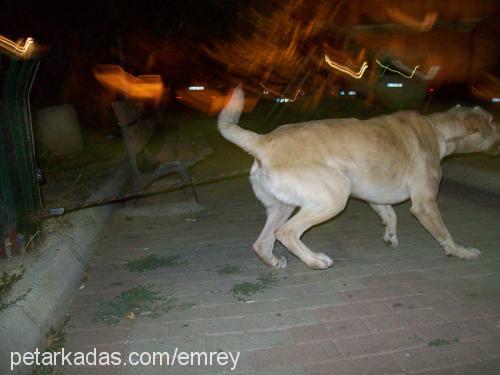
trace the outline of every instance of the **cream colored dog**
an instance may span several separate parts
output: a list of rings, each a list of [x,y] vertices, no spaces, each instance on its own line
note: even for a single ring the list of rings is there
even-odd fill
[[[272,253],[276,238],[293,254],[311,268],[322,269],[330,267],[334,262],[326,254],[312,252],[300,239],[306,230],[335,216],[342,212],[350,195],[366,201],[381,218],[385,226],[384,240],[395,247],[398,243],[396,232],[396,215],[391,205],[410,199],[412,203],[411,211],[441,245],[447,254],[466,259],[478,257],[480,250],[463,247],[455,242],[443,223],[436,201],[442,173],[440,161],[449,154],[497,150],[500,143],[500,127],[494,123],[492,115],[478,107],[472,108],[455,107],[446,112],[423,116],[415,112],[400,112],[363,121],[355,119],[329,119],[281,126],[268,134],[262,135],[243,129],[237,125],[244,101],[243,90],[238,87],[234,91],[228,104],[219,115],[218,128],[223,136],[255,157],[250,177],[254,193],[267,209],[267,221],[253,248],[259,258],[267,265],[278,268],[286,268],[286,257],[277,257]],[[301,207],[295,216],[289,218],[296,207]]]

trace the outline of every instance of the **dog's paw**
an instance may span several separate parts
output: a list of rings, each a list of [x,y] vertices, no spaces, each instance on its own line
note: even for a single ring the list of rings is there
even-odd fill
[[[481,253],[481,251],[477,249],[468,247],[465,247],[458,245],[453,249],[447,252],[447,255],[451,256],[455,256],[462,259],[473,259],[478,257]]]
[[[316,269],[326,269],[332,266],[334,262],[333,261],[330,257],[325,254],[321,253],[315,253],[314,261],[307,265],[311,268]]]
[[[386,231],[383,237],[384,242],[388,245],[392,246],[393,248],[397,247],[399,243],[397,235],[394,233],[390,233],[387,231]]]

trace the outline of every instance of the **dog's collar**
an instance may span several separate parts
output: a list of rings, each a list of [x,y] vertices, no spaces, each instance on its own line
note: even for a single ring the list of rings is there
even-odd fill
[[[440,151],[439,151],[441,160],[444,156],[448,155],[447,154],[447,150],[448,146],[446,141],[445,139],[434,122],[431,121],[428,117],[429,116],[422,116],[431,128],[434,133],[439,144],[439,147]]]

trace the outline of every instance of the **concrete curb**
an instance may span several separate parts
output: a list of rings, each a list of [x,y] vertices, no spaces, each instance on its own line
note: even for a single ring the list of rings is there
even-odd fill
[[[11,299],[24,294],[31,288],[30,292],[20,301],[0,313],[0,373],[26,374],[32,371],[31,367],[25,366],[19,366],[11,373],[10,368],[10,352],[31,352],[40,347],[47,332],[53,327],[57,327],[63,319],[67,307],[75,290],[80,284],[86,266],[95,249],[98,242],[102,236],[106,221],[116,205],[104,205],[67,214],[68,228],[64,228],[64,233],[57,233],[47,236],[37,257],[27,258],[25,263],[26,271],[22,279],[17,282],[10,294]],[[88,201],[98,200],[110,196],[123,188],[128,177],[128,164],[122,164],[103,185],[100,189],[89,197]]]
[[[443,164],[443,178],[446,180],[451,181],[474,188],[488,191],[494,193],[500,193],[500,170],[497,171],[489,169],[475,167],[458,161],[450,161]]]

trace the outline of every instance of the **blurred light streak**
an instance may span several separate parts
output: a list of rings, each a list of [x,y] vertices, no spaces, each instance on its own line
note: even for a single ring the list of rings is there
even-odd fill
[[[175,93],[177,100],[182,101],[183,104],[203,114],[210,116],[217,115],[225,106],[230,98],[225,96],[217,90],[206,86],[204,86],[204,90],[191,90],[187,87],[181,89],[177,89]],[[257,102],[256,98],[245,97],[243,112],[249,112],[253,110]]]
[[[417,19],[402,12],[398,9],[389,8],[386,12],[389,17],[396,22],[400,23],[411,28],[422,32],[431,30],[436,21],[438,16],[437,12],[427,12],[423,20],[421,21]]]
[[[141,101],[152,101],[156,103],[159,103],[165,91],[164,85],[160,76],[158,75],[147,75],[135,76],[125,71],[119,65],[99,65],[94,68],[94,77],[103,85],[132,99]]]
[[[292,99],[284,95],[270,89],[265,86],[261,83],[259,83],[261,87],[265,90],[274,94],[284,99],[288,99],[288,102],[294,102],[297,98],[300,93],[303,92],[301,89],[298,89],[295,94],[295,95]]]
[[[392,69],[388,66],[383,65],[379,60],[376,60],[377,64],[386,70],[383,71],[388,70],[396,73],[406,78],[412,78],[419,67],[417,64],[410,75],[406,75],[403,73],[394,69]]]
[[[500,80],[496,77],[488,73],[484,73],[480,80],[470,87],[471,92],[475,97],[484,101],[495,103],[500,103]]]
[[[348,68],[332,61],[325,53],[324,57],[326,62],[332,67],[342,72],[347,74],[356,79],[360,79],[363,75],[365,71],[368,67],[367,61],[363,62],[363,63],[359,71],[360,72],[355,72]]]
[[[416,71],[414,72],[415,76],[427,81],[433,80],[441,68],[441,66],[439,65],[433,65],[435,66],[431,66],[426,74],[421,73]],[[397,67],[402,70],[408,71],[412,71],[412,69],[411,69],[398,60],[392,60],[393,64]]]
[[[0,36],[0,48],[4,49],[8,52],[18,57],[22,58],[26,58],[30,57],[32,53],[35,49],[35,42],[33,38],[29,37],[24,41],[20,40],[17,43],[1,35]]]
[[[204,47],[209,56],[228,67],[233,74],[256,77],[256,82],[287,81],[295,87],[302,87],[299,77],[304,77],[317,66],[319,57],[316,51],[319,47],[317,42],[322,39],[341,16],[342,7],[330,1],[320,1],[300,0],[280,1],[276,0],[266,1],[258,0],[244,12],[241,12],[241,22],[243,26],[230,43],[214,43],[210,48]]]

